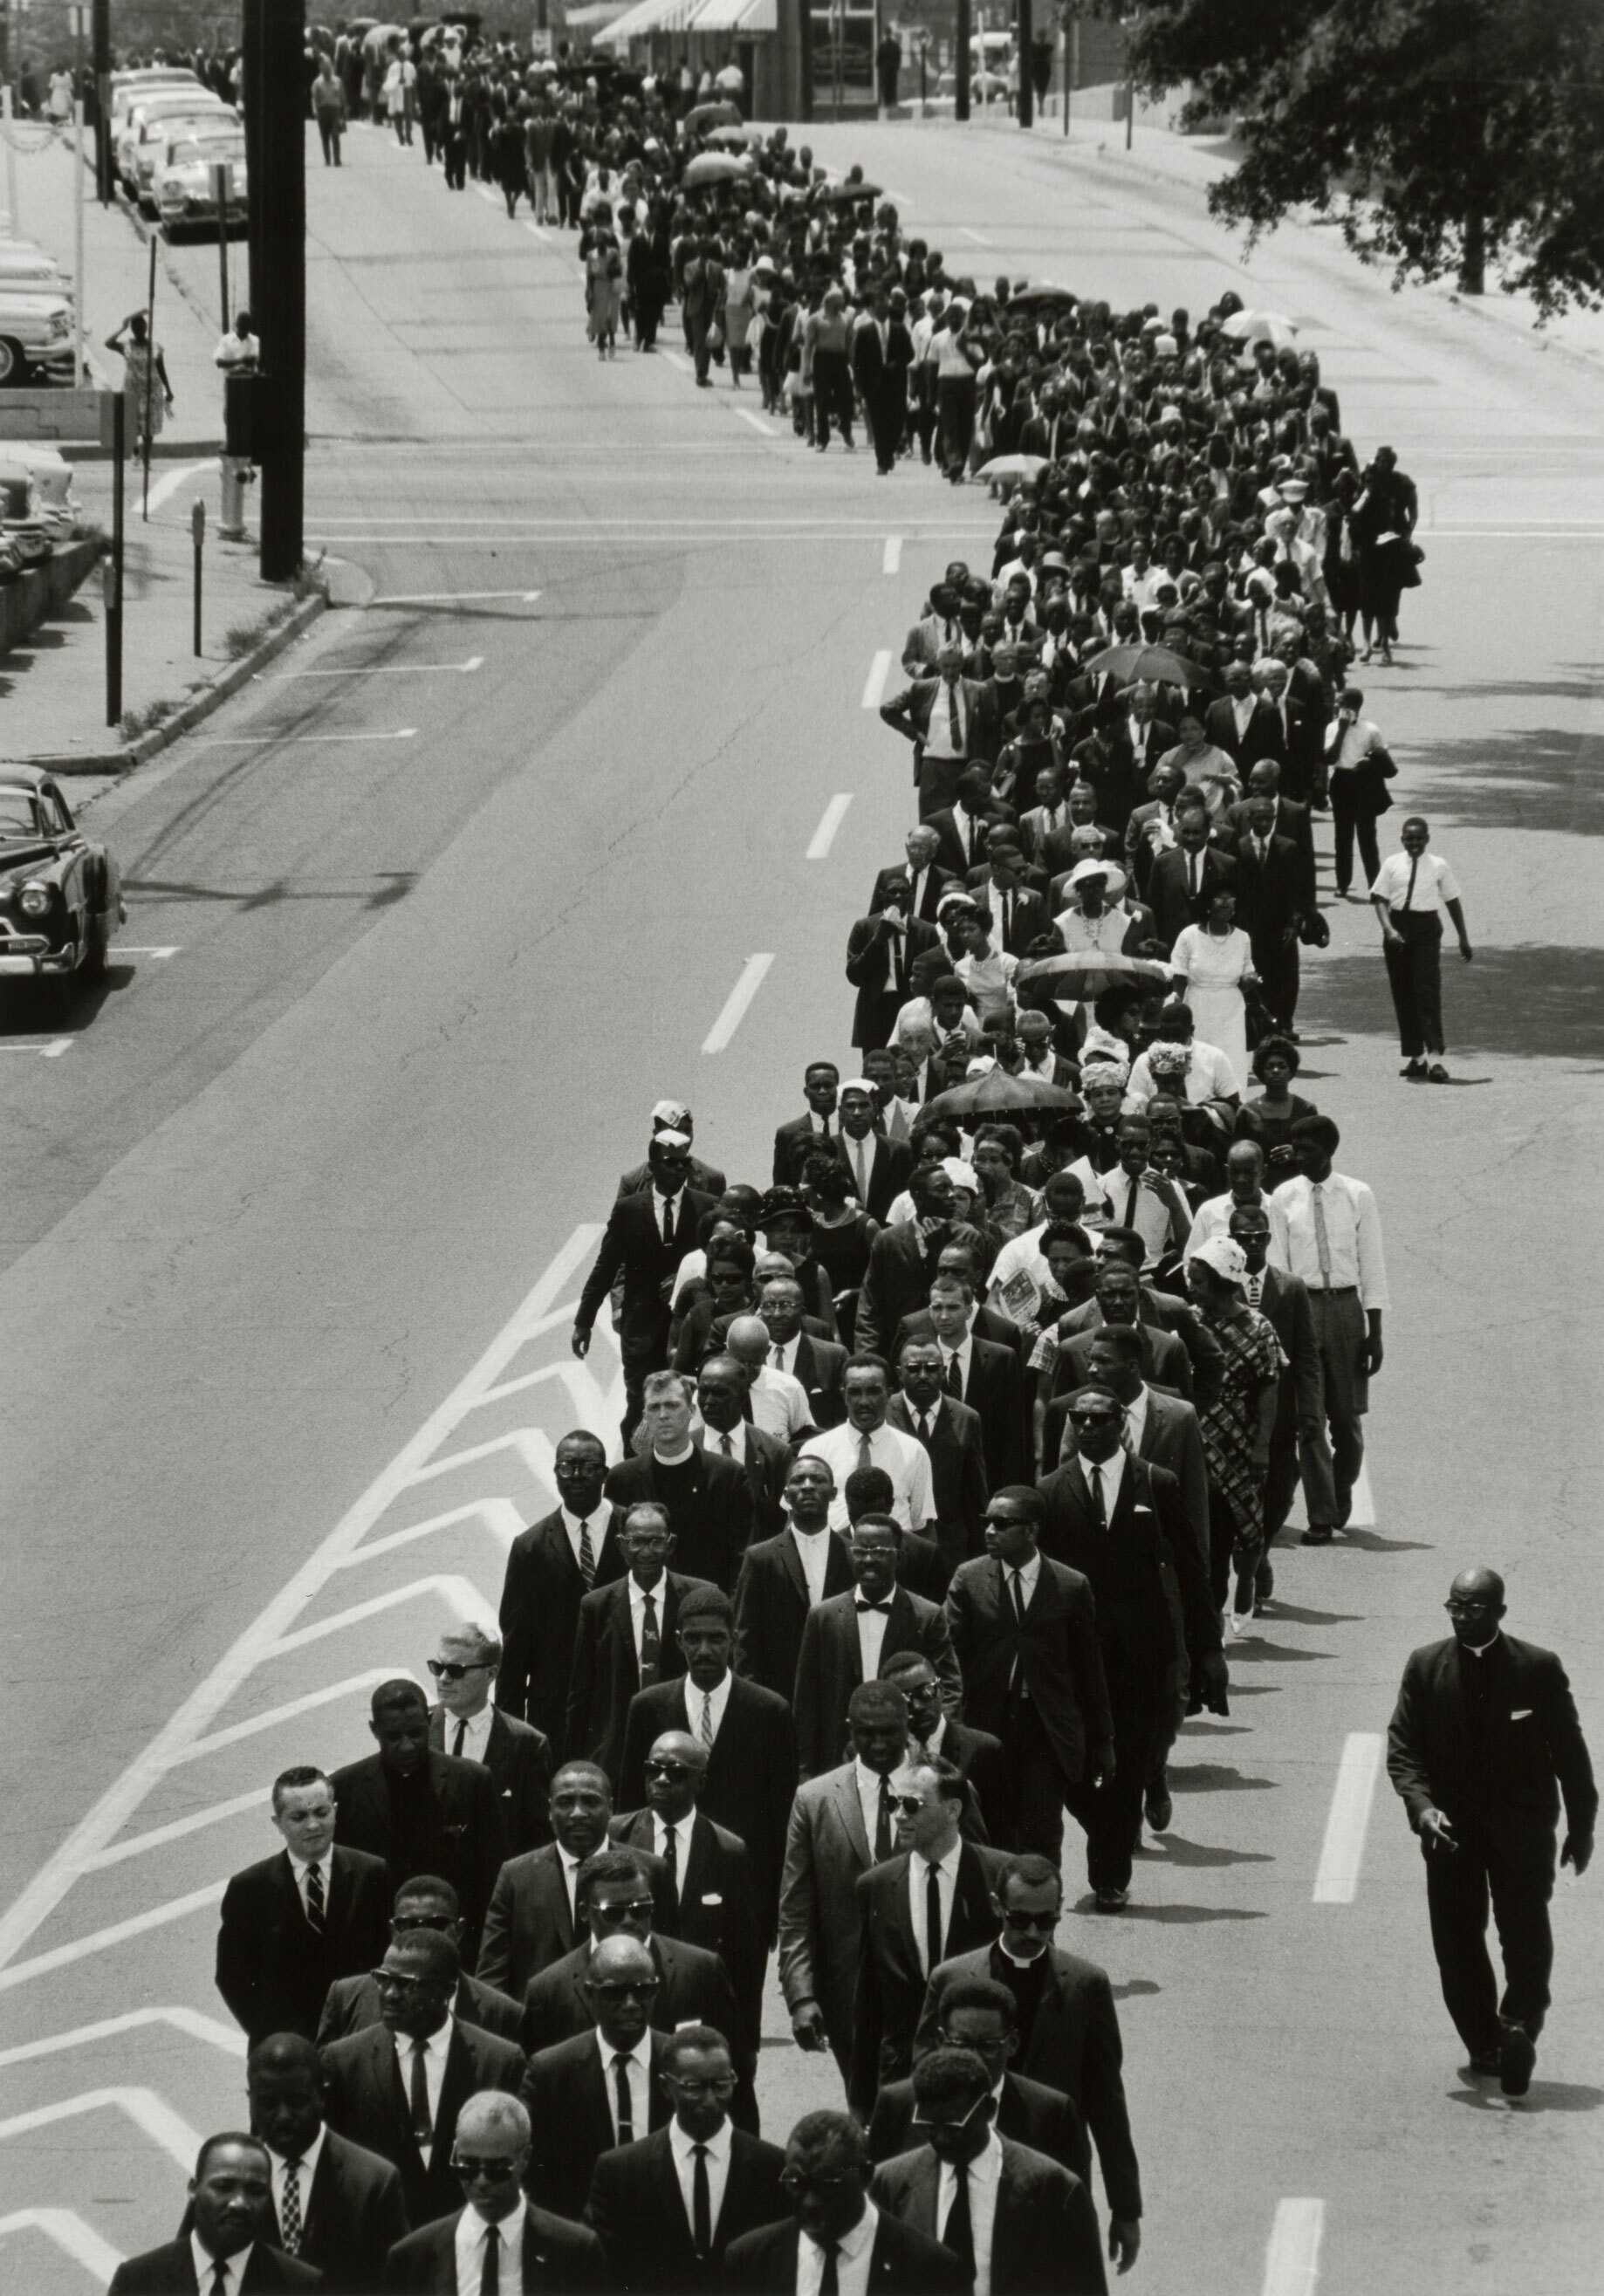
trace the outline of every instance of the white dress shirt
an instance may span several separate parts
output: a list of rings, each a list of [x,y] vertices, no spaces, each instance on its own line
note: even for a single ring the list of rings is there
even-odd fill
[[[1190,1046],[1191,1057],[1183,1078],[1188,1103],[1197,1104],[1212,1098],[1237,1098],[1240,1086],[1229,1056],[1221,1049],[1194,1037]],[[1158,1090],[1146,1051],[1133,1063],[1126,1092],[1125,1112],[1140,1112]]]
[[[288,1850],[293,1878],[305,1911],[307,1904],[307,1878],[311,1864],[315,1863],[320,1870],[323,1890],[324,1917],[326,1922],[331,1882],[331,1861],[332,1852],[331,1849],[315,1861],[307,1861]]]
[[[455,2286],[464,2296],[477,2296],[482,2285],[487,2234],[492,2229],[471,2206],[465,2208],[457,2219],[454,2243]],[[494,2228],[499,2235],[498,2283],[500,2296],[524,2296],[522,2251],[527,2204],[521,2192],[512,2212]]]
[[[867,2296],[879,2213],[873,2203],[866,2200],[862,2218],[836,2245],[837,2283],[840,2296]],[[824,2252],[806,2232],[798,2234],[796,2286],[796,2296],[820,2296],[825,2266]]]
[[[944,759],[961,758],[967,755],[968,709],[962,676],[950,686],[942,679],[931,704],[924,746],[925,755]],[[954,719],[956,724],[956,740],[953,736]]]
[[[854,1757],[855,1778],[866,1838],[872,1856],[878,1824],[881,1776],[866,1767],[860,1758]],[[895,1833],[895,1813],[890,1820]]]
[[[936,1518],[929,1455],[916,1439],[882,1423],[871,1435],[869,1463],[890,1474],[894,1488],[893,1513],[903,1528],[917,1530]],[[839,1427],[814,1435],[802,1447],[799,1456],[818,1456],[831,1466],[837,1486],[830,1518],[831,1528],[844,1530],[849,1523],[843,1488],[847,1479],[860,1465],[861,1434],[847,1422]]]
[[[731,1431],[716,1431],[702,1423],[703,1442],[704,1450],[714,1456],[729,1459],[734,1464],[744,1465],[748,1454],[748,1423],[742,1418]]]
[[[792,1374],[765,1365],[759,1369],[749,1392],[753,1423],[789,1445],[813,1422],[806,1390]]]
[[[668,1863],[667,1837],[671,1832],[676,1840],[673,1863],[675,1881],[676,1895],[683,1896],[686,1873],[691,1853],[692,1832],[696,1814],[693,1810],[682,1818],[669,1822],[655,1812],[652,1816],[653,1836],[652,1846],[655,1854]]]
[[[1231,1215],[1237,1207],[1230,1191],[1204,1201],[1198,1209],[1185,1243],[1183,1257],[1191,1258],[1204,1242],[1215,1236],[1228,1236]],[[1270,1191],[1261,1191],[1260,1206],[1269,1218],[1270,1237],[1267,1256],[1268,1264],[1288,1273],[1289,1248],[1286,1209]]]
[[[871,1605],[863,1600],[855,1597],[862,1680],[869,1682],[878,1679],[880,1653],[888,1621],[887,1613]]]
[[[602,1503],[599,1503],[593,1515],[584,1518],[575,1516],[564,1505],[560,1510],[563,1528],[577,1567],[581,1567],[581,1529],[588,1526],[591,1538],[593,1568],[599,1560],[605,1536],[607,1518]]]
[[[304,2226],[309,2202],[311,2185],[323,2148],[325,2132],[324,2125],[320,2122],[316,2134],[302,2153],[298,2156],[297,2176],[300,2217]],[[284,2220],[284,2190],[288,2157],[281,2154],[269,2146],[270,2175],[274,2205],[281,2229]]]
[[[1302,1278],[1312,1294],[1329,1289],[1357,1289],[1365,1310],[1385,1310],[1389,1304],[1379,1215],[1372,1191],[1365,1183],[1333,1171],[1319,1185],[1300,1174],[1281,1184],[1274,1194],[1287,1216],[1289,1272]],[[1322,1213],[1328,1265],[1322,1267],[1314,1215],[1316,1191]]]
[[[678,1193],[672,1197],[664,1196],[654,1187],[650,1193],[659,1238],[670,1242],[677,1230],[679,1213],[682,1198]],[[667,1233],[664,1233],[666,1214],[668,1221]]]
[[[226,2259],[214,2258],[203,2246],[198,2234],[192,2230],[190,2243],[196,2276],[196,2284],[202,2296],[213,2296],[213,2289],[226,2292],[226,2296],[238,2296],[256,2243],[252,2242]],[[224,2276],[220,2283],[215,2277],[220,2264]]]
[[[955,1357],[958,1363],[960,1384],[958,1399],[962,1400],[967,1394],[973,1362],[972,1333],[967,1332],[956,1349],[951,1349],[945,1341],[940,1342],[943,1356],[942,1373],[944,1390],[950,1394],[951,1366]]]
[[[670,2150],[688,2224],[694,2230],[694,2150],[698,2141],[705,2144],[710,2230],[716,2233],[730,2171],[732,2151],[732,2124],[726,2117],[714,2136],[703,2141],[693,2138],[683,2129],[676,2116],[668,2123]]]
[[[449,2011],[442,2025],[423,2042],[425,2055],[425,2082],[429,2101],[431,2128],[438,2125],[440,2098],[445,2074],[446,2058],[454,2026],[454,2016]],[[410,2099],[415,2042],[412,2035],[397,2032],[392,2037],[404,2095]],[[433,2143],[420,2143],[418,2148],[425,2168],[430,2167]]]
[[[566,1893],[570,1922],[574,1922],[576,1911],[576,1876],[583,1859],[572,1857],[559,1842],[556,1846],[560,1869]]]
[[[829,1525],[818,1532],[803,1532],[793,1521],[788,1523],[789,1534],[793,1540],[805,1574],[810,1607],[816,1605],[824,1599],[823,1592],[832,1538],[836,1535]]]
[[[447,1754],[458,1755],[456,1737],[459,1726],[464,1731],[459,1758],[481,1763],[485,1762],[494,1710],[488,1702],[475,1716],[462,1718],[443,1709],[442,1715],[444,1727],[443,1748]]]
[[[1122,1488],[1127,1454],[1122,1446],[1109,1458],[1096,1464],[1077,1452],[1076,1460],[1090,1489],[1095,1480],[1100,1480],[1106,1521],[1112,1521]]]
[[[1048,1282],[1050,1272],[1040,1247],[1046,1226],[1044,1222],[1002,1243],[993,1266],[988,1300],[1018,1324],[1027,1326],[1035,1324],[1043,1285]]]
[[[986,2149],[967,2165],[971,2231],[976,2272],[973,2285],[974,2296],[990,2296],[992,2282],[992,2247],[1002,2160],[1001,2142],[994,2127],[989,2130]],[[937,2238],[941,2236],[957,2194],[957,2170],[945,2161],[939,2165],[937,2208]]]
[[[731,1695],[733,1675],[727,1669],[719,1684],[705,1694],[687,1676],[682,1680],[689,1734],[701,1743],[708,1743],[708,1734],[703,1732],[702,1718],[704,1704],[711,1710],[710,1738],[716,1742]]]
[[[626,2078],[628,2085],[632,2107],[631,2120],[636,2140],[650,2133],[651,2029],[626,2056]],[[602,2068],[615,2143],[618,2134],[617,2088],[613,2062],[616,2051],[597,2028],[594,2036]]]
[[[649,1591],[653,1600],[655,1619],[660,1644],[665,1636],[664,1614],[667,1581],[666,1571],[651,1589],[643,1589],[632,1570],[626,1580],[633,1640],[638,1665],[641,1660],[645,1598]]]
[[[1442,857],[1428,851],[1417,857],[1403,851],[1384,859],[1370,890],[1370,898],[1385,900],[1390,908],[1422,914],[1437,914],[1445,902],[1461,899],[1461,890],[1449,865]],[[1415,873],[1411,885],[1412,866]]]
[[[930,1954],[927,1919],[927,1890],[930,1863],[917,1851],[910,1856],[907,1882],[912,1924],[921,1966],[927,1977],[942,1956]],[[941,1930],[943,1944],[951,1937],[956,1882],[962,1846],[961,1839],[935,1864],[941,1909]]]
[[[790,1341],[771,1343],[768,1360],[769,1367],[784,1372],[793,1377],[797,1376],[795,1367],[801,1333],[799,1330]]]

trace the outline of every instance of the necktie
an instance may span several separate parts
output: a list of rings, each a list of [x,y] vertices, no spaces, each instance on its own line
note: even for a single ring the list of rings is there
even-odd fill
[[[299,2172],[301,2165],[299,2159],[287,2161],[285,2165],[283,2199],[281,2212],[281,2238],[284,2251],[292,2258],[299,2255],[303,2229]]]
[[[650,1591],[643,1595],[640,1660],[641,1685],[644,1687],[656,1681],[660,1649],[659,1633],[655,1597]]]
[[[856,1183],[856,1190],[860,1204],[866,1202],[868,1188],[867,1149],[865,1142],[860,1138],[853,1143],[853,1153]]]
[[[1139,1177],[1131,1180],[1126,1201],[1125,1225],[1128,1228],[1135,1229],[1141,1193],[1141,1181]]]
[[[880,1777],[874,1843],[874,1863],[883,1862],[892,1855],[893,1841],[889,1803],[890,1791],[888,1778],[883,1775]]]
[[[677,1858],[677,1830],[673,1824],[666,1824],[664,1831],[663,1859],[671,1886],[677,1898],[679,1885]]]
[[[463,1756],[466,1727],[465,1720],[459,1720],[455,1730],[452,1750],[453,1758],[460,1759]]]
[[[957,755],[962,748],[962,734],[955,683],[947,685],[947,699],[950,743],[952,753]]]
[[[1098,1529],[1107,1530],[1108,1518],[1101,1465],[1088,1461],[1083,1462],[1090,1493],[1093,1521]]]
[[[411,2127],[414,2139],[421,2149],[432,2144],[433,2129],[426,2076],[427,2047],[423,2040],[414,2038],[412,2043],[409,2106]]]
[[[870,1432],[864,1432],[860,1435],[859,1451],[857,1464],[859,1471],[865,1471],[872,1466],[872,1438]]]
[[[930,1423],[927,1414],[922,1412],[917,1414],[917,1431],[920,1441],[928,1447],[930,1436]]]
[[[933,1864],[926,1864],[927,1977],[935,1970],[942,1956],[942,1919],[938,1867]]]
[[[593,1587],[595,1577],[596,1562],[587,1520],[580,1524],[579,1548],[579,1567],[587,1591]]]
[[[618,2052],[611,2060],[615,2081],[618,2141],[620,2145],[632,2143],[634,2137],[633,2110],[628,2077],[629,2060],[626,2054]]]
[[[1330,1286],[1332,1262],[1325,1216],[1322,1183],[1313,1183],[1311,1187],[1311,1201],[1318,1266],[1322,1287],[1329,1290]]]
[[[1190,851],[1188,855],[1188,886],[1189,893],[1195,898],[1199,889],[1199,856],[1194,851]]]
[[[502,2235],[499,2225],[488,2224],[486,2228],[484,2258],[481,2273],[479,2296],[500,2296],[499,2261]]]
[[[839,2244],[835,2243],[820,2243],[823,2262],[819,2285],[819,2296],[839,2296],[838,2261]]]
[[[325,1891],[320,1865],[313,1862],[307,1869],[306,1882],[306,1912],[309,1925],[321,1934],[325,1925]]]
[[[693,2148],[692,2239],[698,2259],[707,2259],[710,2253],[712,2239],[711,2205],[708,2168],[708,2145],[698,2143]]]
[[[1022,1632],[1026,1623],[1026,1605],[1022,1570],[1015,1567],[1011,1572],[1011,1593],[1017,1624]]]
[[[720,1437],[720,1448],[723,1456],[732,1458],[733,1453],[732,1434],[726,1432]]]
[[[784,1369],[783,1357],[784,1353],[783,1343],[774,1343],[773,1350],[772,1362],[774,1368]]]
[[[961,1361],[958,1354],[955,1350],[948,1356],[946,1370],[945,1383],[948,1393],[962,1400],[962,1380]]]
[[[229,2266],[227,2260],[219,2259],[215,2261],[212,2267],[212,2278],[208,2296],[228,2296],[228,2288],[230,2275]]]
[[[666,1245],[672,1246],[674,1240],[674,1200],[666,1196],[663,1200],[662,1218],[663,1226],[663,1240]]]
[[[957,2163],[953,2165],[957,2187],[942,2236],[942,2243],[965,2264],[972,2276],[975,2267],[968,2163]]]
[[[1405,913],[1411,909],[1420,863],[1420,854],[1412,855],[1407,890],[1403,906]]]
[[[975,865],[978,860],[978,849],[979,829],[978,815],[970,815],[968,824],[968,857],[970,865]]]
[[[702,1693],[699,1733],[701,1742],[709,1749],[714,1745],[715,1731],[710,1693]]]

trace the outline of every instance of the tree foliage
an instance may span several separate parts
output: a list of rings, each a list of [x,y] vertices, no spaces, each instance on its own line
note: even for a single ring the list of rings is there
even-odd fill
[[[1395,284],[1456,273],[1468,291],[1480,291],[1484,267],[1495,271],[1506,290],[1532,295],[1544,316],[1604,300],[1604,8],[1595,0],[1151,0],[1132,24],[1134,78],[1154,97],[1190,84],[1183,120],[1194,126],[1220,112],[1243,122],[1244,159],[1210,193],[1211,211],[1256,236],[1303,204],[1336,217],[1350,246],[1365,260],[1392,266]]]

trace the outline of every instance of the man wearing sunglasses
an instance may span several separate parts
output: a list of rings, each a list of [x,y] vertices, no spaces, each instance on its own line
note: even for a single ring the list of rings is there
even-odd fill
[[[965,1802],[964,1781],[954,1765],[939,1758],[909,1762],[890,1781],[896,1852],[859,1877],[860,1955],[855,1999],[848,2101],[867,2125],[881,2085],[905,2077],[912,2064],[912,2041],[929,1976],[944,1959],[989,1944],[1000,1930],[994,1890],[1007,1861],[1001,1852],[963,1842],[959,1827]]]
[[[323,2052],[328,2126],[392,2163],[401,2176],[409,2221],[421,2226],[454,2208],[457,2190],[450,2164],[458,2112],[471,2094],[490,2087],[516,2095],[524,2074],[524,2056],[517,2046],[457,2020],[452,2006],[460,1974],[457,1949],[448,1937],[422,1930],[392,1942],[373,1978],[380,1992],[381,2021],[332,2044]]]
[[[416,2292],[416,2296],[478,2296],[481,2290],[519,2288],[521,2295],[605,2288],[608,2284],[602,2249],[594,2233],[526,2201],[522,2187],[531,2152],[530,2118],[520,2100],[490,2090],[468,2097],[459,2116],[451,2163],[467,2207],[410,2234],[391,2251],[384,2284],[387,2290]]]
[[[741,2235],[726,2252],[724,2283],[729,2291],[762,2292],[762,2296],[934,2296],[971,2289],[974,2273],[940,2243],[879,2210],[868,2196],[870,2165],[863,2131],[851,2115],[832,2110],[806,2114],[794,2127],[786,2148],[782,2189],[792,2218]]]
[[[426,1931],[443,1935],[461,1948],[462,1924],[457,1894],[450,1883],[435,1875],[413,1876],[396,1894],[389,1931],[393,1941]],[[329,1988],[316,2038],[320,2046],[382,2021],[380,1989],[371,1970],[338,1980]],[[463,1970],[452,2005],[454,2017],[516,2044],[522,2014],[519,2002]]]
[[[683,1673],[684,1662],[676,1637],[679,1603],[691,1587],[708,1583],[667,1569],[675,1544],[667,1505],[644,1499],[627,1507],[619,1528],[618,1543],[628,1568],[626,1578],[594,1590],[581,1601],[569,1680],[566,1738],[569,1752],[599,1764],[615,1787],[621,1769],[627,1709],[639,1689]]]
[[[675,2110],[667,2126],[602,2156],[595,2169],[585,2214],[602,2241],[612,2284],[637,2296],[684,2296],[716,2284],[729,2243],[750,2229],[775,2222],[786,2210],[781,2179],[786,2159],[779,2148],[732,2126],[728,2112],[737,2082],[725,2038],[710,2027],[693,2024],[675,2030],[662,2043],[659,2076]]]
[[[939,2240],[993,2296],[1103,2296],[1106,2284],[1094,2208],[1084,2183],[1053,2161],[996,2134],[990,2072],[982,2059],[970,2050],[943,2046],[924,2055],[913,2070],[915,2150],[880,2166],[870,2190],[876,2204],[912,2228]]]
[[[603,2154],[664,2126],[672,2109],[661,2079],[661,2061],[667,2037],[652,2024],[660,1982],[651,1953],[634,1935],[615,1934],[599,1943],[583,1980],[585,2022],[581,2030],[532,2057],[520,2094],[535,2133],[527,2184],[531,2198],[560,2216],[578,2219],[585,2210],[596,2163]]]
[[[472,1620],[443,1631],[426,1667],[437,1687],[437,1702],[430,1710],[430,1746],[455,1757],[482,1763],[489,1771],[502,1820],[505,1856],[511,1857],[550,1841],[548,1802],[554,1761],[551,1742],[544,1732],[500,1710],[490,1700],[504,1652],[501,1638]]]
[[[894,1515],[872,1513],[860,1517],[850,1531],[849,1557],[856,1585],[852,1593],[831,1597],[809,1611],[803,1629],[793,1702],[801,1776],[806,1780],[833,1768],[841,1758],[848,1700],[855,1686],[877,1677],[880,1663],[900,1649],[919,1649],[929,1659],[942,1684],[943,1703],[951,1713],[960,1710],[964,1685],[952,1647],[946,1618],[939,1606],[898,1585],[902,1527]]]

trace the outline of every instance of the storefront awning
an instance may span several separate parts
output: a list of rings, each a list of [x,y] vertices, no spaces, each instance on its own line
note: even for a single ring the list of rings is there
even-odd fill
[[[777,0],[702,0],[688,29],[699,35],[718,33],[752,36],[777,31]]]
[[[564,10],[564,29],[597,32],[602,28],[622,18],[633,6],[634,0],[586,0],[586,4]]]
[[[635,4],[596,37],[598,45],[617,45],[657,33],[686,31],[696,12],[698,0],[637,0]]]

